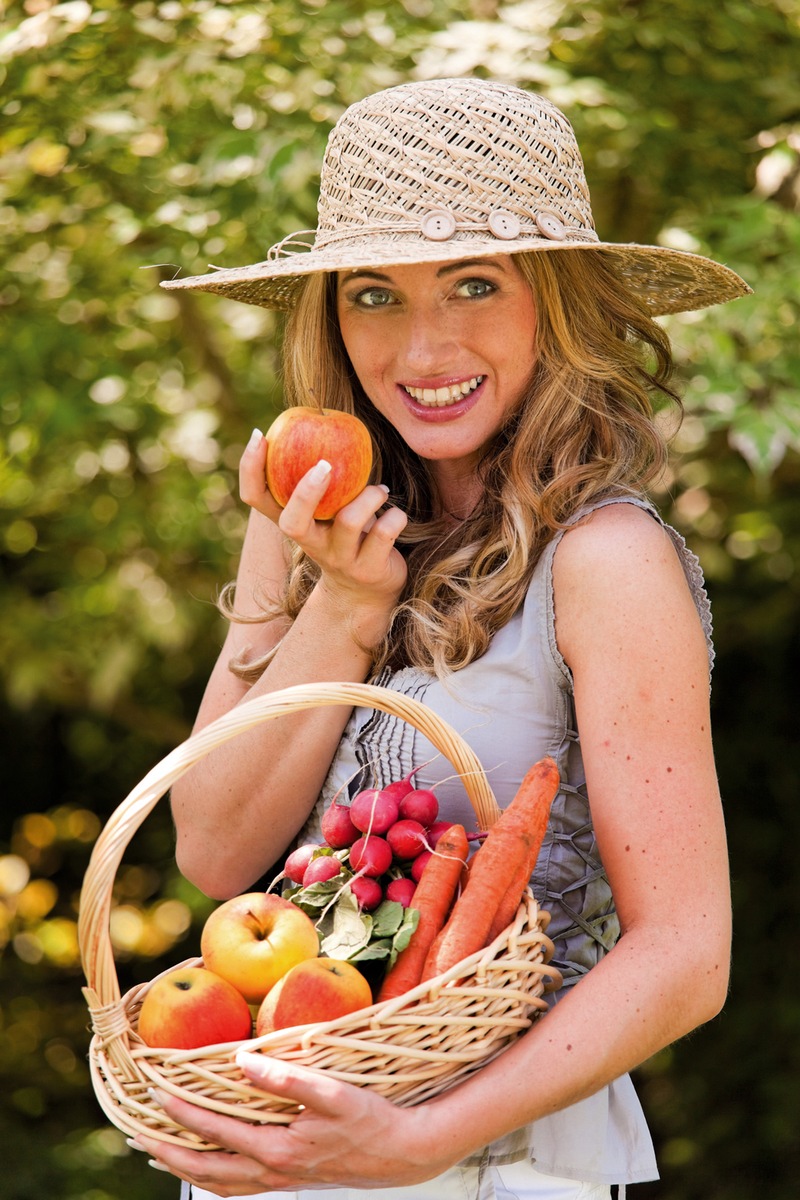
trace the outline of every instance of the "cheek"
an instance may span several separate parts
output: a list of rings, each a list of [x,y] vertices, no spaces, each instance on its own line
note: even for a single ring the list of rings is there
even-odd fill
[[[341,330],[343,344],[353,370],[362,388],[372,403],[381,408],[382,387],[381,382],[384,376],[387,356],[387,347],[385,342],[370,335],[363,335],[351,327],[347,329],[343,323]]]
[[[515,330],[506,330],[506,342],[510,352],[517,364],[517,372],[523,382],[527,382],[530,377],[538,357],[537,340],[537,325],[535,311],[532,311],[528,320],[518,325]]]
[[[367,376],[375,373],[373,369],[376,359],[374,340],[360,332],[356,326],[340,310],[339,315],[339,324],[342,341],[351,365],[363,386],[365,386]]]
[[[375,356],[367,352],[362,352],[357,344],[352,350],[348,349],[348,355],[350,359],[351,365],[362,388],[370,400],[374,403],[378,395],[378,384],[380,377],[380,369]]]

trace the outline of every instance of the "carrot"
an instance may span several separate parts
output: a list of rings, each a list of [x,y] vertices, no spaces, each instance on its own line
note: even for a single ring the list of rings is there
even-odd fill
[[[410,906],[419,912],[418,924],[406,948],[399,953],[395,962],[385,976],[378,997],[381,1001],[402,995],[420,982],[423,966],[430,947],[447,918],[468,852],[468,842],[464,826],[456,824],[451,826],[437,841],[435,851],[425,867],[415,890]]]
[[[449,918],[432,945],[423,968],[422,980],[426,980],[447,970],[462,959],[482,948],[513,919],[534,866],[545,834],[550,808],[560,782],[557,766],[551,758],[544,758],[535,764],[525,776],[512,802],[489,831],[487,837],[471,861],[467,886],[454,905]],[[500,921],[505,922],[493,933]]]
[[[504,895],[497,908],[485,944],[492,942],[515,918],[525,889],[529,881],[533,869],[529,862],[527,854],[511,877]]]
[[[459,893],[463,891],[467,884],[468,880],[471,860],[468,860],[463,864],[459,880]]]

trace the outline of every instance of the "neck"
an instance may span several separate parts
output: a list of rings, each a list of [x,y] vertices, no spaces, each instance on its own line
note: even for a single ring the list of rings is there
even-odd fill
[[[473,472],[454,469],[446,463],[438,463],[435,473],[438,495],[442,513],[456,521],[462,521],[468,518],[474,510],[482,495],[483,489],[479,480]]]

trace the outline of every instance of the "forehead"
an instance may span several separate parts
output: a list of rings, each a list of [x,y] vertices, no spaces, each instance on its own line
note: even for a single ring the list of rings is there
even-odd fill
[[[477,275],[481,273],[504,275],[513,278],[521,278],[521,274],[511,255],[498,255],[489,257],[467,258],[461,260],[436,263],[404,264],[395,266],[367,267],[355,268],[337,272],[337,282],[341,284],[353,280],[371,280],[387,283],[418,282],[428,282],[440,279],[445,280],[452,276],[468,271]]]

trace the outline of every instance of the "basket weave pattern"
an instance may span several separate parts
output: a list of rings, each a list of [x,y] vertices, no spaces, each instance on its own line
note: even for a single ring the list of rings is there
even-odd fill
[[[112,1123],[129,1135],[145,1133],[165,1141],[201,1149],[216,1148],[170,1120],[148,1092],[154,1087],[213,1110],[257,1123],[289,1123],[298,1111],[295,1105],[252,1085],[237,1066],[234,1055],[242,1047],[323,1071],[344,1082],[367,1087],[401,1105],[416,1104],[452,1086],[500,1053],[547,1008],[541,995],[558,981],[558,972],[546,965],[553,948],[545,932],[549,919],[527,892],[513,922],[491,945],[408,993],[333,1021],[282,1030],[247,1041],[180,1051],[146,1046],[136,1032],[137,1015],[152,980],[120,995],[109,930],[112,887],[124,850],[136,830],[173,782],[214,747],[260,722],[317,705],[364,705],[392,713],[413,724],[458,770],[481,827],[489,828],[500,812],[479,761],[461,737],[420,702],[368,684],[318,684],[285,689],[240,706],[182,744],[149,773],[112,816],[94,848],[81,895],[79,937],[87,987],[83,990],[92,1016],[93,1036],[89,1054],[93,1085],[100,1105]],[[202,965],[198,957],[179,965]]]

